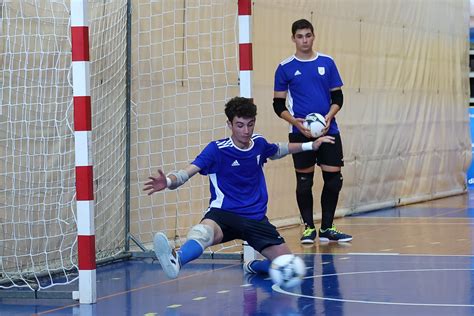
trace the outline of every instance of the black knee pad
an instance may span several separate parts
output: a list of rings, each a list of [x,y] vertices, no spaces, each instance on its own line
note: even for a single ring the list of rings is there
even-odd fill
[[[296,172],[297,183],[296,188],[296,192],[300,194],[302,193],[304,194],[305,193],[312,192],[312,191],[314,172],[308,173],[304,173]]]
[[[341,172],[329,172],[323,171],[324,187],[324,189],[326,189],[331,192],[335,193],[339,193],[342,188],[343,182],[343,178]]]

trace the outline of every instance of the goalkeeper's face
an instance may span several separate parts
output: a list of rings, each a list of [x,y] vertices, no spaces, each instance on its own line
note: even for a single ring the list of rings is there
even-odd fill
[[[252,118],[234,117],[232,122],[228,122],[229,127],[232,132],[232,139],[235,145],[236,145],[240,148],[246,148],[250,146],[251,137],[253,133],[256,120],[255,116]]]
[[[306,53],[312,53],[312,49],[314,40],[315,38],[313,32],[309,29],[298,29],[292,39],[295,44],[297,52]]]

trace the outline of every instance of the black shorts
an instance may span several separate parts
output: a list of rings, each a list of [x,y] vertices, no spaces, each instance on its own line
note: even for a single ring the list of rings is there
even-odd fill
[[[275,227],[269,221],[267,217],[264,217],[261,221],[245,218],[231,212],[216,208],[212,208],[205,214],[203,219],[210,219],[217,223],[222,230],[224,236],[223,237],[222,243],[236,239],[240,239],[246,241],[252,247],[259,252],[272,245],[277,245],[285,243],[284,238],[280,235]]]
[[[343,150],[342,145],[340,134],[335,134],[333,135],[328,135],[335,137],[335,144],[324,143],[320,147],[317,151],[306,151],[291,155],[293,156],[294,169],[303,169],[316,165],[324,165],[341,167],[344,166]],[[315,140],[306,137],[300,133],[289,133],[289,143],[302,143]]]

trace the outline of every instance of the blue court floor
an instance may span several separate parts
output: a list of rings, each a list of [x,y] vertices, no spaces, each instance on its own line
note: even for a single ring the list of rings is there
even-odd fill
[[[148,259],[130,260],[97,268],[98,302],[93,305],[81,305],[71,300],[38,300],[0,299],[0,315],[253,315],[432,315],[474,315],[474,296],[473,215],[474,205],[468,194],[430,202],[347,217],[336,221],[339,229],[355,235],[351,244],[318,244],[304,248],[298,243],[301,227],[286,229],[281,232],[293,250],[302,256],[307,266],[307,275],[300,288],[285,291],[273,286],[267,277],[243,274],[241,262],[235,260],[198,260],[185,266],[176,280],[168,280],[156,260]]]

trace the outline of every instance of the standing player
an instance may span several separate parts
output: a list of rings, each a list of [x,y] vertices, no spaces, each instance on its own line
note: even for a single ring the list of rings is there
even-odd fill
[[[162,170],[158,170],[158,175],[149,177],[150,181],[146,182],[144,189],[150,195],[166,188],[176,189],[197,173],[209,176],[211,197],[209,207],[200,223],[191,228],[187,236],[187,240],[177,253],[170,246],[166,235],[160,232],[154,236],[154,249],[162,267],[169,278],[176,278],[182,266],[200,256],[207,247],[235,239],[242,239],[264,256],[266,260],[254,260],[244,263],[244,270],[248,273],[267,273],[272,259],[281,255],[291,253],[284,240],[266,216],[268,196],[263,168],[268,159],[279,159],[290,153],[317,150],[322,143],[334,143],[334,138],[329,136],[305,143],[286,143],[270,144],[261,135],[253,134],[257,110],[251,99],[237,97],[230,100],[225,107],[225,113],[228,119],[227,124],[231,131],[231,137],[209,143],[193,162],[184,169],[169,173],[166,177]]]
[[[335,140],[335,144],[323,144],[318,152],[312,152],[296,153],[292,155],[296,174],[296,199],[305,228],[301,241],[304,244],[312,244],[317,236],[313,218],[313,196],[312,191],[315,163],[321,168],[324,184],[321,196],[322,218],[319,234],[319,238],[321,242],[334,241],[348,242],[352,240],[352,236],[339,232],[333,224],[334,217],[339,195],[343,182],[341,171],[343,164],[343,153],[341,139],[335,117],[343,105],[342,82],[334,60],[329,56],[313,51],[314,31],[312,24],[304,19],[294,21],[292,28],[292,40],[295,44],[296,50],[295,54],[281,62],[276,69],[274,87],[274,109],[276,114],[290,124],[289,143],[300,142],[306,142],[312,140],[310,130],[303,126],[304,119],[307,114],[315,112],[322,114],[325,118],[327,125],[325,134],[333,136]],[[288,101],[288,109],[285,102]]]

